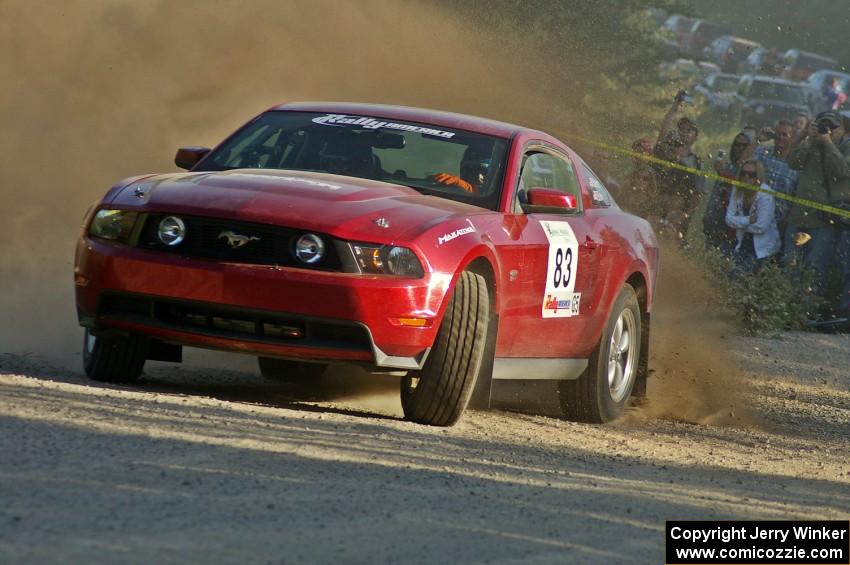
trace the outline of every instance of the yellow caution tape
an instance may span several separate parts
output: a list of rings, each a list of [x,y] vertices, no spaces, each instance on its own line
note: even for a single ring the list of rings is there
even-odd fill
[[[646,161],[666,167],[683,171],[699,176],[749,190],[768,193],[777,198],[785,200],[804,206],[829,213],[841,217],[850,218],[850,211],[814,201],[782,193],[777,191],[764,189],[760,187],[725,177],[713,172],[700,170],[677,163],[670,162],[653,156],[629,150],[579,136],[570,135],[565,136],[606,150]]]

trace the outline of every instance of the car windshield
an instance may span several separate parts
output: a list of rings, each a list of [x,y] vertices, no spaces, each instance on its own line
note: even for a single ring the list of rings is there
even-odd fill
[[[717,76],[714,80],[712,86],[714,92],[734,92],[737,86],[739,81],[738,77],[725,77]]]
[[[380,181],[408,186],[420,192],[491,209],[497,209],[508,143],[505,139],[427,124],[357,115],[284,111],[268,111],[244,127],[212,152],[196,170],[221,170],[249,168],[312,171]]]
[[[754,82],[751,89],[749,96],[751,98],[767,99],[796,104],[803,104],[803,96],[802,91],[798,86],[767,82]]]

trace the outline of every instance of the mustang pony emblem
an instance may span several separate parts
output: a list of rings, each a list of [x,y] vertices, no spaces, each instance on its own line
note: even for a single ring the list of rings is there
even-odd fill
[[[218,239],[226,238],[228,246],[235,249],[239,248],[252,241],[259,241],[261,238],[254,236],[250,236],[240,235],[228,230],[222,232],[218,235]]]

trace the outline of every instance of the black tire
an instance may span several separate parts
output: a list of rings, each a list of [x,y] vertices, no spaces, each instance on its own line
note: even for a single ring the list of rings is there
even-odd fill
[[[93,336],[87,328],[84,333],[83,348],[83,359],[85,371],[89,378],[96,381],[118,383],[127,383],[136,381],[140,377],[145,362],[148,342],[146,338],[136,335],[105,337]]]
[[[627,284],[621,289],[612,309],[599,342],[590,357],[588,367],[578,380],[559,382],[559,397],[563,413],[566,419],[583,422],[604,423],[618,418],[624,411],[636,382],[641,348],[641,316],[636,294],[632,287]],[[618,346],[623,347],[623,334],[628,333],[628,342],[627,351],[613,353],[612,347],[617,329],[618,321],[622,321],[622,331]],[[609,375],[609,371],[615,363],[622,367],[622,378],[618,378],[615,367],[612,379]]]
[[[463,272],[456,285],[446,310],[432,350],[422,370],[418,372],[412,372],[402,379],[401,388],[402,407],[406,418],[415,422],[438,426],[451,426],[459,420],[469,402],[476,380],[481,369],[487,338],[490,315],[489,294],[485,278],[472,272]]]
[[[261,375],[268,379],[301,386],[309,386],[314,387],[318,386],[328,365],[321,363],[312,363],[265,357],[258,357],[258,364]]]

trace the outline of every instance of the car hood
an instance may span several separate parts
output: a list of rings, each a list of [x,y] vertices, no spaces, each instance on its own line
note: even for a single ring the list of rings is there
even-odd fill
[[[240,169],[216,172],[182,173],[158,175],[130,183],[117,193],[110,205],[126,208],[137,207],[148,211],[212,217],[296,227],[325,233],[346,239],[389,243],[425,229],[452,216],[464,217],[485,212],[482,208],[420,193],[408,187],[364,179],[303,171]],[[379,226],[375,221],[384,218],[386,227]]]

